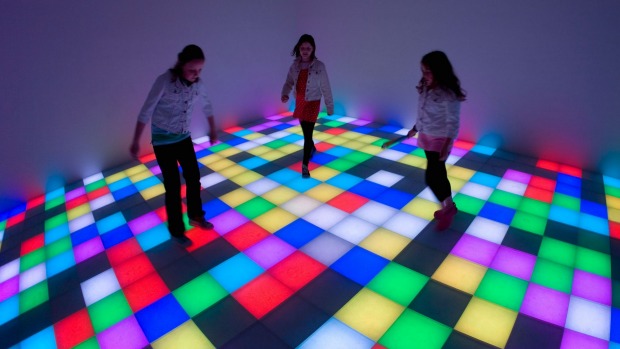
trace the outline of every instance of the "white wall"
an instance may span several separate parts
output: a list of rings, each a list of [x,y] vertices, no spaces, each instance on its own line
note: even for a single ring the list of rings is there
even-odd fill
[[[127,152],[137,113],[154,78],[174,63],[176,55],[188,42],[202,46],[208,59],[203,74],[221,127],[230,126],[284,110],[277,97],[291,57],[287,56],[300,34],[309,33],[316,37],[319,56],[328,66],[338,113],[412,126],[417,104],[414,86],[419,78],[419,57],[435,48],[447,52],[470,98],[463,106],[461,138],[472,141],[499,139],[505,149],[596,170],[616,166],[615,175],[620,177],[620,116],[620,68],[620,31],[616,22],[620,15],[620,1],[568,1],[412,0],[314,0],[310,2],[278,0],[103,1],[65,0],[62,5],[41,1],[5,1],[0,4],[0,62],[2,67],[0,113],[0,211],[42,193],[47,189],[79,179],[129,160]],[[195,120],[193,134],[205,134],[204,120]],[[143,135],[143,150],[148,151],[148,134]]]

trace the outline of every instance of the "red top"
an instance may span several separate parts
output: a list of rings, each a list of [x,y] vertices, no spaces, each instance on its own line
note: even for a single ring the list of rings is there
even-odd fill
[[[296,105],[295,110],[293,116],[301,121],[316,122],[320,108],[320,100],[312,101],[305,101],[305,92],[308,76],[308,69],[302,69],[299,74],[297,81],[296,88]]]

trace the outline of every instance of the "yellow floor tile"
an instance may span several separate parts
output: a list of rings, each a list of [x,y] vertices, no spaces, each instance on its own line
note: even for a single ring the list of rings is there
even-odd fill
[[[517,312],[476,297],[473,297],[455,327],[455,330],[500,348],[504,348],[507,342],[517,317]]]
[[[466,292],[470,294],[474,294],[487,269],[486,267],[480,265],[459,257],[452,255],[448,255],[432,276],[432,279]]]
[[[150,345],[155,349],[165,349],[188,348],[199,348],[210,349],[215,347],[206,337],[193,321],[189,320],[155,341]]]
[[[325,183],[322,183],[303,193],[307,196],[313,198],[322,202],[326,202],[330,200],[343,192],[343,190],[341,189]],[[312,175],[314,175],[314,171],[312,171]]]
[[[403,211],[430,221],[434,219],[434,212],[441,208],[438,204],[419,197],[417,197],[402,208],[402,212]]]
[[[387,259],[392,260],[412,241],[408,238],[384,228],[379,228],[363,240],[359,245],[361,247],[366,249]]]
[[[255,194],[244,188],[240,188],[219,197],[219,199],[233,208],[254,198]]]
[[[336,318],[354,329],[377,342],[406,308],[368,289],[364,288],[357,294],[335,314]]]
[[[298,217],[287,211],[278,207],[277,207],[259,216],[252,221],[258,224],[266,230],[272,233],[274,233],[289,224],[296,220]]]

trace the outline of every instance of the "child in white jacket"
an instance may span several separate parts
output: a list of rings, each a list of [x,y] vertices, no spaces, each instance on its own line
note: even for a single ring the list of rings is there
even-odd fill
[[[442,208],[434,213],[434,217],[438,220],[437,229],[443,230],[449,227],[458,210],[452,199],[451,187],[447,175],[445,162],[452,148],[454,141],[458,134],[460,117],[460,103],[465,100],[465,92],[461,89],[459,81],[446,54],[440,51],[434,51],[423,56],[421,63],[422,77],[417,87],[419,93],[418,114],[415,126],[408,132],[408,137],[412,137],[419,132],[418,139],[418,146],[425,150],[427,161],[427,168],[425,174],[426,183],[440,202]]]
[[[310,160],[316,151],[312,136],[315,124],[317,120],[320,107],[321,97],[324,97],[328,115],[334,114],[334,104],[327,72],[324,63],[318,60],[315,55],[316,51],[316,47],[314,39],[311,35],[303,34],[300,38],[292,51],[291,55],[296,57],[289,69],[286,80],[283,86],[281,94],[281,102],[286,103],[289,99],[289,94],[295,85],[296,106],[293,117],[299,118],[304,137],[304,148],[302,164],[302,177],[306,178],[310,177],[308,166]]]

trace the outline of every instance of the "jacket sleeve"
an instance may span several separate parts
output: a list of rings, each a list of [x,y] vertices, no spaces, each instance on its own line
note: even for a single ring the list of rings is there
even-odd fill
[[[450,98],[448,101],[444,101],[444,105],[446,118],[446,135],[448,138],[455,139],[458,135],[460,124],[460,102],[454,98]]]
[[[327,72],[325,65],[323,66],[321,77],[320,86],[321,92],[324,97],[327,110],[327,114],[332,115],[334,112],[334,105],[332,93],[330,84]]]
[[[159,101],[163,93],[165,86],[166,79],[170,79],[169,78],[168,74],[161,74],[155,81],[138,115],[138,121],[142,123],[147,124],[150,120]]]
[[[208,97],[204,83],[200,84],[199,92],[199,96],[202,104],[204,116],[208,118],[208,117],[213,116],[213,108],[210,100]]]
[[[293,86],[295,82],[294,75],[294,68],[293,70],[294,65],[291,65],[288,72],[286,79],[281,92],[281,96],[288,96],[291,91]]]

